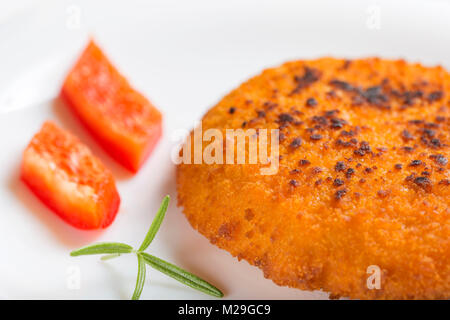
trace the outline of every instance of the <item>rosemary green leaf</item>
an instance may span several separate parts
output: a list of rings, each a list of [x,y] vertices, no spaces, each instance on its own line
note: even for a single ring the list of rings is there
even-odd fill
[[[139,253],[143,258],[145,262],[155,269],[169,276],[182,283],[195,289],[210,295],[217,297],[223,297],[223,293],[218,289],[209,283],[202,279],[172,264],[156,257],[152,255],[143,252]]]
[[[144,251],[150,244],[158,231],[163,220],[169,204],[170,197],[167,195],[163,200],[159,209],[153,221],[147,234],[138,251]]]
[[[98,243],[91,245],[86,246],[73,251],[69,254],[72,256],[88,255],[99,254],[105,254],[124,253],[128,253],[132,252],[133,248],[127,244],[116,242],[106,242],[102,243]]]
[[[146,274],[146,267],[145,262],[141,255],[137,253],[138,265],[138,272],[137,277],[135,290],[132,297],[132,300],[139,300],[141,294],[144,286]]]

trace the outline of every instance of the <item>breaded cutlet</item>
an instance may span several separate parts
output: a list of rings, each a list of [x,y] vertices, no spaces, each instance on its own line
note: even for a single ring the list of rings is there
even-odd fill
[[[332,297],[346,297],[360,299],[450,299],[450,171],[450,74],[442,67],[426,67],[401,60],[387,60],[376,58],[353,60],[323,58],[315,60],[289,62],[264,71],[241,85],[226,96],[202,118],[203,132],[210,128],[225,129],[279,129],[279,169],[275,175],[261,175],[261,164],[181,164],[177,166],[178,202],[192,226],[217,246],[261,269],[266,277],[281,285],[307,290],[325,290]],[[381,280],[379,289],[367,286],[371,266],[379,267]],[[203,141],[203,149],[209,144]]]

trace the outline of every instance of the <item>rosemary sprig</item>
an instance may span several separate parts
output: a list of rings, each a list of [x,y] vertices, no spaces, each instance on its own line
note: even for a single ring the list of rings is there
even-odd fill
[[[140,254],[146,263],[155,269],[195,289],[203,292],[210,295],[218,297],[222,297],[223,296],[222,292],[215,287],[204,280],[172,264],[147,253],[143,252]]]
[[[89,255],[98,254],[112,254],[119,255],[122,253],[128,253],[132,252],[133,248],[126,244],[114,242],[103,242],[83,247],[71,252],[71,256]]]
[[[138,262],[138,271],[135,290],[131,299],[138,300],[142,292],[144,286],[146,273],[146,264],[157,270],[192,288],[216,297],[223,297],[223,293],[213,285],[181,268],[154,256],[144,252],[152,242],[161,225],[168,207],[170,198],[167,195],[163,200],[161,205],[154,219],[144,240],[138,250],[135,250],[130,246],[126,244],[117,242],[104,242],[86,246],[71,252],[70,255],[75,256],[99,254],[107,254],[101,257],[101,260],[108,260],[119,256],[123,254],[132,253],[136,254]]]
[[[141,255],[137,253],[138,265],[138,273],[137,277],[135,290],[132,297],[132,300],[138,300],[142,292],[145,282],[146,271],[145,262]]]

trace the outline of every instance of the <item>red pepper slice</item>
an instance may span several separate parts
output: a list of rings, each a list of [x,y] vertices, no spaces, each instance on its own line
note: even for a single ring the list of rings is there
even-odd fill
[[[110,225],[116,216],[120,202],[120,198],[116,188],[114,179],[110,171],[104,167],[100,160],[93,155],[87,146],[81,143],[79,139],[70,133],[60,128],[51,122],[45,122],[41,129],[33,138],[24,152],[21,170],[21,178],[44,203],[68,223],[80,229],[93,229],[104,228]]]
[[[121,164],[133,172],[137,172],[154,148],[162,133],[162,117],[160,112],[141,94],[135,90],[110,62],[97,45],[91,41],[67,77],[62,88],[62,97],[66,100],[80,120],[108,153]]]

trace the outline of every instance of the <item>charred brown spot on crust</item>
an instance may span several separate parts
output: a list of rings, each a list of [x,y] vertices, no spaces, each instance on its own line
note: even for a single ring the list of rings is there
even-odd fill
[[[348,168],[345,175],[346,175],[346,179],[347,177],[348,179],[352,177],[355,172],[356,171],[352,168]]]
[[[253,211],[253,210],[248,208],[248,209],[245,210],[245,219],[249,221],[253,219],[255,215]]]
[[[444,94],[442,91],[433,91],[435,92],[431,92],[428,96],[427,99],[430,103],[441,100],[443,98]]]
[[[354,138],[353,138],[348,141],[345,141],[341,139],[337,139],[335,143],[336,143],[336,146],[340,147],[349,148],[353,148],[357,146],[358,142],[358,140]]]
[[[410,146],[403,146],[401,149],[406,152],[409,153],[413,152],[414,150],[414,148]]]
[[[414,167],[422,165],[424,163],[420,160],[412,160],[409,165],[409,166]]]
[[[379,190],[377,193],[377,195],[381,198],[386,198],[390,193],[390,191],[386,190]]]
[[[354,154],[359,156],[363,156],[367,154],[372,152],[371,148],[368,142],[364,141],[363,140],[360,144],[360,147],[354,151]]]
[[[291,149],[295,149],[301,146],[302,142],[302,140],[299,136],[298,138],[293,139],[289,146]]]
[[[329,82],[330,85],[337,89],[349,93],[351,96],[353,106],[371,105],[383,110],[391,110],[390,101],[395,99],[401,105],[400,110],[404,110],[416,104],[417,101],[427,101],[430,103],[437,101],[442,100],[444,93],[443,91],[432,91],[427,95],[420,89],[415,89],[407,90],[402,83],[398,89],[392,88],[389,79],[385,78],[380,84],[364,88],[339,79],[334,79]]]
[[[322,139],[323,137],[322,135],[318,134],[312,134],[310,137],[311,140],[313,141],[317,141]]]
[[[291,114],[287,113],[281,113],[278,118],[278,120],[281,124],[293,122],[294,120],[293,116]]]
[[[306,106],[309,107],[314,107],[318,105],[318,103],[316,99],[311,97],[312,98],[308,98],[306,102]]]
[[[278,104],[274,102],[270,101],[266,101],[263,105],[264,109],[268,112],[273,110],[274,109],[278,107]]]
[[[403,108],[414,105],[415,101],[415,99],[420,98],[423,96],[423,92],[420,90],[417,90],[413,91],[406,91],[400,94],[395,91],[392,91],[391,93],[401,99],[403,103]]]
[[[409,123],[413,125],[420,125],[424,123],[424,120],[416,119],[412,120],[409,120]]]
[[[340,110],[336,109],[332,109],[334,110],[329,110],[324,112],[323,116],[325,116],[327,118],[331,118],[335,116],[336,114],[340,113]]]
[[[236,224],[230,223],[223,223],[219,228],[217,233],[219,237],[225,238],[227,240],[232,240],[234,231],[236,230]]]
[[[306,166],[310,164],[311,163],[310,161],[306,159],[301,159],[303,160],[299,160],[299,162],[298,162],[300,166]]]
[[[347,70],[350,66],[352,62],[352,60],[345,60],[341,68],[343,70]]]
[[[315,175],[320,173],[324,170],[322,168],[318,167],[313,167],[311,171],[313,175]]]
[[[440,125],[436,123],[431,122],[427,122],[424,124],[425,128],[432,128],[436,129],[440,127]]]
[[[256,113],[257,113],[257,117],[260,118],[265,118],[266,116],[266,112],[262,110],[257,110]]]
[[[332,118],[330,120],[331,122],[330,127],[333,129],[340,129],[344,127],[347,123],[345,120],[338,118]]]
[[[247,232],[246,232],[245,236],[249,239],[251,239],[253,237],[254,233],[254,232],[255,231],[251,230]]]
[[[364,169],[365,173],[372,173],[373,171],[373,169],[369,167],[367,167]]]
[[[414,178],[413,182],[418,186],[427,191],[430,191],[432,186],[432,182],[431,181],[428,177],[420,176],[415,178]]]
[[[256,258],[253,263],[254,263],[255,266],[259,267],[264,269],[267,265],[269,262],[267,255],[268,254],[264,254],[261,258]]]
[[[299,184],[297,180],[292,179],[292,180],[289,181],[289,185],[293,187],[297,187]]]
[[[347,191],[347,189],[339,189],[341,190],[337,190],[334,195],[335,200],[340,200],[346,195]]]
[[[314,127],[318,129],[321,128],[325,128],[328,124],[328,119],[326,117],[322,116],[316,116],[318,115],[311,117],[311,121],[316,124],[316,127]]]
[[[372,86],[365,89],[362,89],[345,81],[335,79],[328,83],[338,89],[342,90],[346,92],[350,92],[353,94],[352,99],[352,105],[359,106],[365,104],[373,105],[380,108],[385,109],[390,109],[390,106],[388,104],[389,100],[389,96],[383,91],[382,85]]]
[[[346,166],[345,162],[341,161],[338,161],[335,166],[335,171],[337,171],[337,172],[345,170],[347,166]]]
[[[374,86],[368,88],[361,93],[361,96],[370,104],[372,104],[378,106],[384,106],[385,103],[389,101],[389,97],[382,92],[382,87],[380,86]]]
[[[402,137],[404,141],[414,140],[414,136],[407,130],[403,130],[401,134]]]
[[[433,159],[436,163],[436,164],[444,166],[447,165],[448,161],[448,160],[444,155],[440,154],[433,154],[435,155],[430,155],[430,157],[428,158]]]
[[[340,132],[340,136],[347,137],[353,137],[357,134],[352,130],[349,130],[349,131],[344,130]]]
[[[354,90],[354,87],[350,84],[347,82],[341,80],[335,79],[329,82],[330,85],[336,87],[334,88],[340,89],[346,91],[350,91]]]
[[[331,300],[339,300],[342,296],[339,294],[337,294],[329,293],[329,297],[327,297]]]
[[[310,68],[306,66],[304,68],[304,74],[301,76],[295,76],[294,79],[295,83],[296,81],[296,86],[292,92],[291,91],[291,95],[299,92],[304,88],[308,87],[312,84],[320,79],[320,73],[318,70]]]

